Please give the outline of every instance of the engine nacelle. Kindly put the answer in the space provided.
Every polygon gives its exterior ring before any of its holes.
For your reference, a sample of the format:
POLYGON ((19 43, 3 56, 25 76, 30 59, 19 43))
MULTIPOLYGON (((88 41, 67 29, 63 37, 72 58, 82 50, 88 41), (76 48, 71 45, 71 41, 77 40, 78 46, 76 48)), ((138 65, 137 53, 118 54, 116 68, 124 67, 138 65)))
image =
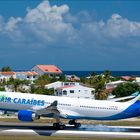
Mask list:
POLYGON ((39 116, 35 113, 31 112, 33 111, 24 110, 20 110, 18 113, 18 118, 20 121, 24 121, 31 122, 40 118, 40 116, 39 116))

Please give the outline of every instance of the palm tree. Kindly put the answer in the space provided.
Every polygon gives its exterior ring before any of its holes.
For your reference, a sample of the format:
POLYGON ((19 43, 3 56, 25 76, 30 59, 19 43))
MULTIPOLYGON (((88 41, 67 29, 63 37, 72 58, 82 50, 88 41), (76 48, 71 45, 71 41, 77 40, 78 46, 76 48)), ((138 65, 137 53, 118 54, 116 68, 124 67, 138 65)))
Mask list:
POLYGON ((93 77, 97 75, 97 72, 93 72, 95 71, 91 72, 90 76, 93 77))
POLYGON ((109 79, 111 75, 111 71, 107 70, 105 70, 104 73, 103 73, 105 78, 108 79, 109 79))
POLYGON ((106 100, 108 96, 108 94, 109 94, 107 90, 100 90, 99 92, 95 94, 95 99, 100 100, 106 100))

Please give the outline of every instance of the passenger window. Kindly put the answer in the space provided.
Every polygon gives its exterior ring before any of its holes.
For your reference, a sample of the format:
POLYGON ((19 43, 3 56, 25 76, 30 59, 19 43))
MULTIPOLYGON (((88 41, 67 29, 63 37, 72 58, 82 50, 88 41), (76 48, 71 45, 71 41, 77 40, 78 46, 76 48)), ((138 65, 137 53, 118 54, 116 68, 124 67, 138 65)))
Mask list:
POLYGON ((67 95, 67 91, 65 89, 63 92, 63 95, 67 95))
POLYGON ((70 90, 70 93, 74 93, 74 90, 70 90))

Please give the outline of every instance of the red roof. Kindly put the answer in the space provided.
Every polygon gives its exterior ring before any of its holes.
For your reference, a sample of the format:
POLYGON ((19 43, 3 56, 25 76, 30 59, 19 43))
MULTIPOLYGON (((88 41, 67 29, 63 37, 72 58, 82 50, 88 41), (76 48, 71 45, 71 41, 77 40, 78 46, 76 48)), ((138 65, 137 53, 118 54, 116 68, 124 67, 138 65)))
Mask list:
POLYGON ((16 73, 20 73, 25 75, 30 76, 38 75, 39 74, 33 71, 27 71, 25 72, 18 72, 16 73))
POLYGON ((121 78, 125 80, 129 80, 133 78, 130 76, 121 76, 121 78))
POLYGON ((56 88, 58 89, 62 89, 74 87, 75 86, 62 86, 60 87, 56 88))
POLYGON ((44 72, 57 73, 62 73, 62 71, 54 65, 37 65, 38 68, 44 72))
POLYGON ((8 72, 0 72, 0 74, 5 75, 15 75, 15 72, 11 71, 6 71, 8 72))

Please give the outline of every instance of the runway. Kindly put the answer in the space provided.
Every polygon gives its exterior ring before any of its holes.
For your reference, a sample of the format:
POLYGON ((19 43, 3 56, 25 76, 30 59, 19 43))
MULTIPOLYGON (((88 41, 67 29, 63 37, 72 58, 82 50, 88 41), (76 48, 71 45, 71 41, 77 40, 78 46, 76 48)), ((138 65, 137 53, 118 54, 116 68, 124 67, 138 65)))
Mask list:
POLYGON ((53 129, 52 124, 33 123, 14 123, 0 122, 0 135, 34 135, 53 136, 66 136, 83 137, 102 138, 123 138, 136 139, 140 139, 140 127, 128 126, 108 126, 100 124, 98 125, 83 125, 79 128, 77 129, 69 125, 68 124, 65 130, 55 130, 53 129))

